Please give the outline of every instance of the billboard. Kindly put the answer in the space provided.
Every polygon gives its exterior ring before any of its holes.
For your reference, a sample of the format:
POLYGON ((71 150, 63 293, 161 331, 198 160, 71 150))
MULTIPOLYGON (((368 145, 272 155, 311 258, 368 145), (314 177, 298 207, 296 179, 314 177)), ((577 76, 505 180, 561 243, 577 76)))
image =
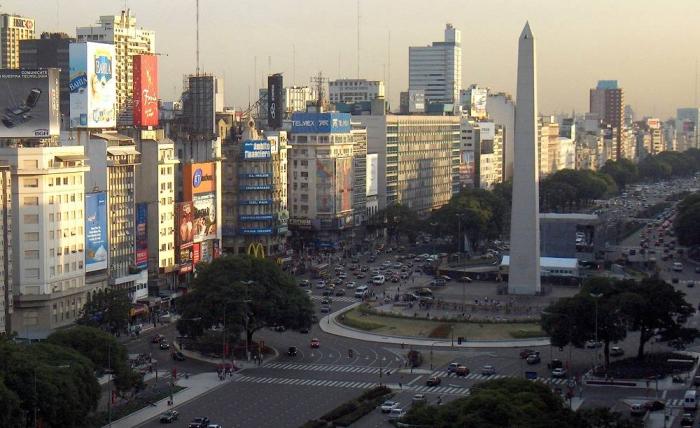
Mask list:
POLYGON ((337 204, 336 209, 339 212, 344 212, 352 209, 353 177, 353 158, 349 157, 344 158, 336 158, 336 190, 337 194, 335 199, 337 204))
POLYGON ((138 203, 136 206, 135 218, 136 228, 135 234, 136 244, 135 265, 139 268, 147 268, 148 262, 148 242, 147 229, 148 207, 148 203, 138 203))
POLYGON ((194 211, 192 202, 182 202, 177 205, 176 212, 177 212, 178 238, 177 243, 180 248, 185 248, 192 245, 194 234, 194 211))
POLYGON ((60 131, 59 78, 60 73, 59 69, 51 68, 47 69, 0 69, 0 114, 2 114, 0 129, 0 137, 14 138, 47 137, 53 135, 58 135, 60 131))
POLYGON ((292 114, 292 133, 348 133, 352 130, 350 120, 352 116, 348 113, 341 113, 335 112, 317 113, 297 112, 292 114))
POLYGON ((242 145, 243 153, 244 160, 271 159, 271 142, 267 140, 245 140, 242 145))
POLYGON ((180 267, 179 270, 180 273, 185 273, 193 271, 192 270, 193 252, 193 246, 191 244, 187 247, 180 248, 178 259, 180 267))
POLYGON ((217 229, 216 208, 216 198, 214 194, 201 194, 193 196, 193 211, 194 215, 193 224, 193 242, 199 242, 217 238, 216 227, 217 229))
POLYGON ((494 122, 479 122, 480 136, 481 140, 489 140, 491 141, 495 139, 495 133, 496 131, 494 122))
POLYGON ((70 43, 69 50, 69 78, 70 100, 70 128, 111 128, 116 126, 116 71, 115 45, 89 42, 70 43))
POLYGON ((317 213, 328 214, 334 213, 335 201, 335 194, 334 190, 335 178, 335 164, 334 159, 317 159, 316 162, 317 189, 316 188, 317 208, 317 213))
POLYGON ((369 196, 378 194, 378 156, 377 152, 372 154, 367 154, 366 159, 366 195, 369 196))
POLYGON ((106 192, 86 193, 85 196, 85 271, 89 272, 108 268, 108 249, 107 226, 107 199, 106 192))
POLYGON ((284 115, 283 90, 283 77, 280 73, 268 76, 267 116, 268 125, 272 130, 282 128, 283 115, 284 115))
POLYGON ((133 124, 136 126, 158 126, 158 63, 156 55, 134 55, 133 60, 133 124))
POLYGON ((194 195, 206 193, 211 193, 216 191, 216 165, 212 162, 207 163, 197 163, 185 164, 183 170, 184 183, 183 187, 185 200, 192 201, 194 195))

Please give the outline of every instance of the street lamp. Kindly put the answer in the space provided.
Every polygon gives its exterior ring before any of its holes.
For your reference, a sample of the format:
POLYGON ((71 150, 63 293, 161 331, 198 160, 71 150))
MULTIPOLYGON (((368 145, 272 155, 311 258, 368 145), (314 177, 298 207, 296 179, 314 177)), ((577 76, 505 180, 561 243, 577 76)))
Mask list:
POLYGON ((598 348, 598 301, 603 295, 603 293, 590 293, 590 296, 594 299, 595 305, 595 348, 596 356, 599 357, 598 348))

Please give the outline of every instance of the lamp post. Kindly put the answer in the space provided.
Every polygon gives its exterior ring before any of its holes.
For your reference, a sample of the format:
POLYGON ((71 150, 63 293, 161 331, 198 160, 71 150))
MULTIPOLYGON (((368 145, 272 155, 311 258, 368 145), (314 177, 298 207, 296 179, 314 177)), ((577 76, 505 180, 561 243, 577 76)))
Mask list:
POLYGON ((595 331, 594 335, 595 339, 595 347, 596 357, 599 357, 598 348, 598 343, 599 345, 598 338, 598 301, 603 295, 603 293, 590 293, 590 296, 594 299, 595 305, 595 331))

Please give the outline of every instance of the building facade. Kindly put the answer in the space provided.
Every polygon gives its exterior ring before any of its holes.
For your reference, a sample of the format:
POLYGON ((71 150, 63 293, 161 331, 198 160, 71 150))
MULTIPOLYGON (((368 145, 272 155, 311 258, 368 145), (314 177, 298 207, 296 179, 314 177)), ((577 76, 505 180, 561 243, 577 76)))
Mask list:
POLYGON ((20 68, 20 40, 35 39, 35 19, 11 14, 0 14, 0 68, 13 69, 20 68))
POLYGON ((12 291, 13 287, 12 280, 13 268, 12 263, 13 259, 12 230, 12 193, 11 171, 9 165, 0 165, 0 242, 0 333, 13 332, 11 320, 13 311, 13 295, 12 291))
POLYGON ((489 119, 503 127, 503 132, 504 180, 512 179, 514 150, 514 134, 515 112, 515 105, 510 95, 503 93, 489 93, 486 102, 486 108, 489 119))
POLYGON ((678 151, 684 151, 690 148, 700 148, 699 139, 698 126, 700 118, 700 109, 696 108, 678 108, 677 111, 675 126, 676 134, 676 143, 678 151))
POLYGON ((409 90, 424 90, 426 102, 433 102, 450 103, 457 105, 461 88, 462 70, 461 32, 448 23, 444 31, 444 42, 433 42, 431 46, 409 47, 409 90))
POLYGON ((338 79, 329 81, 329 102, 333 104, 338 103, 351 103, 365 101, 370 101, 379 97, 385 97, 385 87, 383 81, 374 81, 363 79, 338 79))
POLYGON ((619 159, 625 157, 630 158, 630 153, 626 146, 626 135, 624 123, 625 119, 624 108, 625 104, 624 99, 624 93, 623 89, 619 87, 617 80, 604 80, 599 81, 596 88, 590 90, 590 113, 596 114, 603 125, 607 125, 613 128, 615 140, 615 159, 619 159))

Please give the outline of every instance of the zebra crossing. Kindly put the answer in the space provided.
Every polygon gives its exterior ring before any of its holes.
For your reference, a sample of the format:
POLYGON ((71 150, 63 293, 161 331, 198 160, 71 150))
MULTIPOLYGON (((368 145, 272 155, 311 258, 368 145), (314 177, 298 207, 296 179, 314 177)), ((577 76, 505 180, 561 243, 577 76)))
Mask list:
MULTIPOLYGON (((262 377, 239 375, 234 375, 232 381, 237 382, 264 384, 272 384, 302 386, 321 387, 349 388, 354 389, 369 389, 379 386, 377 382, 355 381, 325 380, 317 379, 280 378, 270 377, 262 377)), ((393 389, 400 389, 410 391, 417 393, 427 393, 447 395, 469 395, 469 388, 453 386, 441 386, 435 387, 403 385, 400 387, 396 384, 385 384, 393 389)))
MULTIPOLYGON (((355 303, 359 301, 358 299, 351 296, 327 296, 330 297, 333 302, 338 302, 355 303)), ((320 301, 327 297, 316 295, 312 295, 310 296, 311 300, 320 301)))
MULTIPOLYGON (((499 374, 489 375, 485 375, 477 373, 471 373, 466 376, 460 378, 471 380, 490 380, 506 378, 512 378, 517 376, 512 376, 499 374)), ((539 377, 533 380, 542 383, 556 385, 563 384, 567 384, 567 379, 557 378, 547 378, 539 377)), ((431 377, 450 378, 448 377, 459 378, 461 377, 449 376, 446 371, 436 371, 431 374, 431 377)))
POLYGON ((685 401, 681 398, 676 398, 678 399, 668 399, 666 403, 667 407, 682 407, 683 405, 683 401, 685 401))
MULTIPOLYGON (((358 373, 373 374, 377 374, 381 371, 379 367, 345 365, 313 364, 285 363, 271 363, 263 365, 266 368, 288 370, 320 371, 331 372, 358 373)), ((382 370, 384 374, 389 370, 395 370, 393 369, 387 369, 385 366, 382 370)))

